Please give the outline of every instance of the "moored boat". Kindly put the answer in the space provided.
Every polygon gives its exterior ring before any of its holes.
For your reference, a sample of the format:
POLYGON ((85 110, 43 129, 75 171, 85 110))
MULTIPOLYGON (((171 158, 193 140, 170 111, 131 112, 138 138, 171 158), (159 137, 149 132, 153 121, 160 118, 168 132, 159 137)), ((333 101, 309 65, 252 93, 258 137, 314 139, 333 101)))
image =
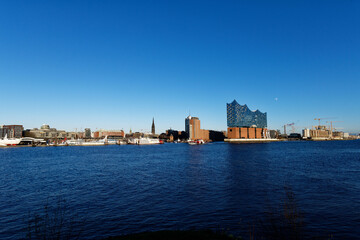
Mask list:
POLYGON ((6 136, 2 139, 0 139, 0 146, 4 147, 7 146, 14 146, 18 145, 21 141, 21 139, 19 138, 10 138, 12 139, 7 138, 7 135, 4 135, 6 136))
POLYGON ((137 145, 148 145, 163 144, 163 141, 158 139, 159 138, 151 138, 145 137, 147 138, 142 137, 140 138, 136 138, 130 139, 128 140, 128 144, 137 145))
POLYGON ((198 140, 189 140, 188 143, 190 145, 198 145, 205 144, 204 140, 200 139, 196 139, 198 140))

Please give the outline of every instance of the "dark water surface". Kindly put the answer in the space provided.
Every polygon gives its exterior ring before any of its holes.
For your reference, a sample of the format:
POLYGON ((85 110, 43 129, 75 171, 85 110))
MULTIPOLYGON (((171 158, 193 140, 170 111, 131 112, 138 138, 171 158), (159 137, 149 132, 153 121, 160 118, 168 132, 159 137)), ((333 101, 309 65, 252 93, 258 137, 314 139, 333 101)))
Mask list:
POLYGON ((0 149, 0 239, 17 239, 26 237, 29 215, 37 212, 59 196, 66 200, 66 207, 71 210, 66 217, 79 220, 74 230, 81 228, 81 238, 90 239, 143 231, 174 229, 209 228, 217 229, 226 228, 231 232, 243 234, 252 223, 262 216, 268 209, 280 206, 284 198, 284 186, 290 186, 295 195, 299 208, 303 213, 306 230, 316 235, 327 235, 332 234, 334 239, 358 239, 360 235, 360 141, 334 141, 330 142, 288 142, 261 144, 235 144, 217 143, 200 146, 190 146, 186 144, 168 144, 152 146, 129 146, 60 147, 8 148, 0 149))

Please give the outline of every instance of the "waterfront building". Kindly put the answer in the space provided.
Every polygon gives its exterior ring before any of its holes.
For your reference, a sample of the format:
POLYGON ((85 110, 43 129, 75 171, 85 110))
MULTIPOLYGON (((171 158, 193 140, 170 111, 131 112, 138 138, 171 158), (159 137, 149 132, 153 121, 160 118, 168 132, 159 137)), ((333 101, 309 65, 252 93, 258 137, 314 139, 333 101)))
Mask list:
POLYGON ((125 134, 123 130, 107 130, 101 129, 95 132, 94 133, 94 138, 103 138, 107 137, 118 138, 124 138, 125 136, 125 134))
POLYGON ((88 139, 92 137, 91 130, 90 128, 85 128, 84 133, 84 138, 87 138, 88 139))
POLYGON ((190 130, 191 132, 192 130, 192 125, 190 123, 191 118, 190 114, 186 119, 185 117, 185 131, 187 134, 190 140, 190 137, 192 134, 192 132, 190 136, 190 130))
POLYGON ((275 139, 279 137, 280 135, 280 130, 269 130, 269 132, 270 138, 275 139))
POLYGON ((200 121, 199 118, 195 117, 193 117, 189 115, 185 120, 185 131, 186 131, 188 135, 190 140, 201 139, 200 125, 200 121))
MULTIPOLYGON (((173 139, 174 140, 180 139, 179 138, 181 134, 181 132, 176 130, 171 129, 167 129, 169 130, 166 130, 165 136, 171 137, 172 135, 173 139)), ((162 136, 164 136, 163 134, 162 136)))
POLYGON ((219 141, 224 141, 225 138, 227 134, 226 135, 226 131, 222 131, 208 130, 209 132, 209 138, 212 142, 219 141))
POLYGON ((204 140, 208 139, 208 132, 204 131, 200 128, 200 122, 199 118, 195 117, 193 117, 189 115, 185 120, 185 130, 188 135, 190 140, 202 139, 204 140))
POLYGON ((200 128, 200 120, 196 117, 192 117, 189 115, 185 120, 185 130, 188 135, 189 139, 192 140, 197 138, 194 138, 199 136, 200 128))
POLYGON ((235 99, 232 103, 227 103, 227 119, 228 133, 227 135, 228 139, 257 139, 270 138, 269 134, 267 130, 267 113, 263 113, 258 110, 252 111, 248 108, 246 104, 241 106, 235 99))
POLYGON ((318 125, 320 126, 315 126, 314 129, 312 129, 306 128, 302 130, 304 139, 321 140, 338 139, 342 139, 346 138, 344 134, 344 132, 338 131, 332 131, 328 128, 325 126, 324 126, 318 125))
POLYGON ((267 128, 267 112, 263 113, 258 110, 254 111, 252 111, 248 108, 246 104, 245 105, 241 105, 235 100, 231 103, 227 103, 227 126, 230 127, 250 127, 267 128))
POLYGON ((84 139, 85 137, 85 132, 76 132, 75 135, 76 133, 76 138, 79 139, 84 139))
POLYGON ((316 126, 315 129, 311 129, 310 132, 310 138, 316 140, 326 140, 331 138, 331 131, 325 126, 316 126))
POLYGON ((311 137, 311 129, 306 128, 302 130, 302 134, 304 139, 310 139, 311 137))
POLYGON ((345 136, 344 132, 338 131, 333 131, 332 134, 333 139, 344 139, 345 136))
POLYGON ((169 129, 165 131, 167 132, 162 134, 158 137, 165 137, 165 139, 167 139, 171 137, 169 136, 173 136, 173 140, 179 140, 177 139, 183 140, 187 140, 188 138, 188 134, 184 131, 180 131, 172 129, 169 129))
POLYGON ((155 130, 154 117, 153 119, 151 128, 151 132, 154 136, 155 134, 155 130))
POLYGON ((23 125, 3 125, 1 126, 0 127, 0 138, 4 138, 6 135, 9 138, 21 138, 23 135, 23 129, 24 131, 23 125))
POLYGON ((130 133, 125 135, 125 138, 129 139, 130 138, 138 138, 145 137, 145 134, 140 132, 130 132, 130 133))
POLYGON ((78 138, 78 134, 75 132, 67 132, 64 130, 58 130, 55 128, 50 128, 50 126, 46 124, 44 124, 38 129, 39 128, 28 129, 23 132, 24 137, 38 138, 45 139, 71 139, 78 138))
POLYGON ((270 137, 266 128, 245 127, 241 128, 235 127, 231 127, 233 128, 228 128, 228 131, 227 138, 232 139, 259 139, 270 138, 270 137))
POLYGON ((168 133, 162 133, 159 135, 159 139, 163 140, 165 142, 171 142, 170 139, 171 137, 169 136, 174 136, 172 134, 168 135, 166 134, 168 133))

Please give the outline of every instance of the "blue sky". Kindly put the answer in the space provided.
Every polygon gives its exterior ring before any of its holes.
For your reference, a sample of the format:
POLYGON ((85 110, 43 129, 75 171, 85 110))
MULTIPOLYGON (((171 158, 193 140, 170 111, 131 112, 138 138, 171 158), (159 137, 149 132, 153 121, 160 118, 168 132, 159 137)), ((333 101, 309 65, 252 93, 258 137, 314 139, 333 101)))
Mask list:
POLYGON ((151 121, 154 116, 158 134, 169 128, 184 130, 184 118, 190 113, 200 118, 203 129, 226 130, 226 104, 236 99, 240 104, 246 104, 253 110, 259 109, 268 113, 268 126, 272 129, 281 129, 283 124, 294 122, 298 131, 316 124, 315 117, 332 117, 338 127, 345 131, 360 132, 359 90, 360 84, 360 1, 140 1, 0 1, 0 65, 1 101, 0 124, 23 124, 25 128, 38 127, 45 123, 60 129, 71 130, 89 127, 93 130, 97 128, 150 131, 151 121))

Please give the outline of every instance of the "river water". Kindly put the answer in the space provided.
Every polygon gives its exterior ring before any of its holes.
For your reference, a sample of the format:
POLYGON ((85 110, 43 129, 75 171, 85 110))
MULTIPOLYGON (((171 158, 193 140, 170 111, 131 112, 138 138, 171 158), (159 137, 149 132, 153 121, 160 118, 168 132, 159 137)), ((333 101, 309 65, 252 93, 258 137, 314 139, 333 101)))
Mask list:
MULTIPOLYGON (((147 231, 177 229, 225 229, 231 233, 247 236, 250 227, 254 233, 258 231, 256 223, 265 216, 267 211, 280 212, 288 190, 293 193, 297 208, 302 213, 305 232, 313 236, 331 236, 335 239, 357 239, 360 235, 360 141, 297 142, 262 143, 258 144, 237 144, 215 143, 191 147, 187 144, 169 144, 150 146, 139 146, 125 145, 121 146, 6 148, 0 149, 0 239, 24 239, 29 232, 27 227, 36 214, 43 214, 45 205, 64 209, 60 211, 67 224, 72 224, 72 231, 79 232, 81 239, 96 239, 110 236, 147 231)), ((54 216, 55 210, 49 210, 49 215, 54 216)))

